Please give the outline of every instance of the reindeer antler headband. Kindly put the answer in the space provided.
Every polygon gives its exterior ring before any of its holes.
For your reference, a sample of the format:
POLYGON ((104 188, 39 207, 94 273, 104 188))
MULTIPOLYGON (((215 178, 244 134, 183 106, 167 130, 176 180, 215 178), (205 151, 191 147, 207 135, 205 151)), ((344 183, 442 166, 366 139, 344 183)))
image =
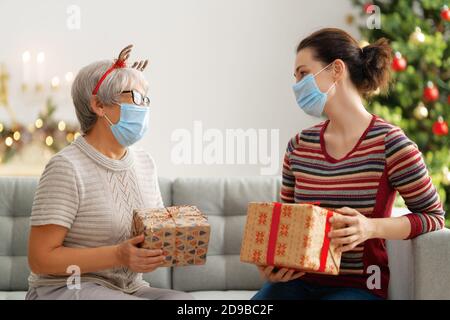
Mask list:
MULTIPOLYGON (((127 68, 126 61, 128 59, 133 46, 134 45, 128 45, 121 51, 118 57, 113 64, 102 76, 95 87, 92 93, 94 95, 96 95, 102 83, 109 74, 115 69, 122 68, 127 68)), ((131 68, 134 68, 140 71, 144 70, 148 64, 148 60, 140 60, 142 61, 137 61, 132 64, 131 68)))

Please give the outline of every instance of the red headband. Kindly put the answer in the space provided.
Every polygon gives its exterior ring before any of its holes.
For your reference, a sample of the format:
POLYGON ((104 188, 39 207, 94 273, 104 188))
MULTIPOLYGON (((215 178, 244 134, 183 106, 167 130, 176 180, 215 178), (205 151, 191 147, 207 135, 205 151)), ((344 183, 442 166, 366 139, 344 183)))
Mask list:
POLYGON ((109 74, 110 73, 115 69, 124 68, 126 67, 126 63, 125 60, 119 59, 102 75, 102 76, 95 87, 92 93, 94 95, 96 95, 102 83, 109 74))

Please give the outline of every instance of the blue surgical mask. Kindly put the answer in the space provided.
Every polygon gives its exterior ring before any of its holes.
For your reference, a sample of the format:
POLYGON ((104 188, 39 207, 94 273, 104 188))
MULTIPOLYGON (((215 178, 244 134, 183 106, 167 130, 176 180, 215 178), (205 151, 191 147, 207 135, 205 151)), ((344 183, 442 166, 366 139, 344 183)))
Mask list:
POLYGON ((327 95, 330 90, 336 85, 336 82, 333 83, 328 90, 324 93, 319 89, 315 80, 315 76, 316 76, 325 69, 333 63, 330 63, 314 75, 308 74, 305 78, 298 82, 293 85, 293 89, 295 94, 297 103, 302 110, 306 113, 312 116, 318 117, 322 117, 323 110, 327 100, 327 95))
POLYGON ((109 123, 114 136, 117 140, 122 146, 127 147, 133 144, 142 138, 146 132, 148 128, 149 116, 149 108, 147 107, 134 105, 134 104, 124 104, 120 104, 121 111, 120 116, 120 120, 115 124, 112 123, 109 118, 105 115, 105 117, 109 123))

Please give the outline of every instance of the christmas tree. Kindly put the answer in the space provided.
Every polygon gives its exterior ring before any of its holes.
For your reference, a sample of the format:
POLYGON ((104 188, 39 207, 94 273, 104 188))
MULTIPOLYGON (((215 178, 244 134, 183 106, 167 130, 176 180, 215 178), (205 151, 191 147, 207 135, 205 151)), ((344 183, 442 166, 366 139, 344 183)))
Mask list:
MULTIPOLYGON (((394 54, 392 68, 392 82, 388 93, 384 95, 375 93, 368 99, 367 104, 368 109, 391 123, 400 127, 412 141, 416 143, 422 153, 429 170, 430 175, 444 205, 447 219, 447 226, 450 226, 450 157, 448 129, 448 121, 450 114, 450 12, 448 0, 429 0, 415 1, 407 0, 363 1, 353 0, 354 5, 359 6, 361 14, 361 23, 359 27, 362 37, 361 46, 371 43, 382 37, 389 38, 394 54), (379 25, 373 23, 378 19, 379 25)), ((403 200, 399 196, 396 201, 396 205, 403 205, 403 200)))

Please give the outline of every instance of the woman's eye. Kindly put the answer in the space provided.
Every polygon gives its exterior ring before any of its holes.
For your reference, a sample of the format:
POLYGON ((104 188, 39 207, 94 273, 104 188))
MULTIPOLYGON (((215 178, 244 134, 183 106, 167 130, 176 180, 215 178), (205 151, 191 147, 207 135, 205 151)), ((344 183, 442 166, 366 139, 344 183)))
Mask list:
POLYGON ((297 74, 298 80, 301 80, 304 76, 308 74, 309 73, 305 71, 301 71, 297 74))

